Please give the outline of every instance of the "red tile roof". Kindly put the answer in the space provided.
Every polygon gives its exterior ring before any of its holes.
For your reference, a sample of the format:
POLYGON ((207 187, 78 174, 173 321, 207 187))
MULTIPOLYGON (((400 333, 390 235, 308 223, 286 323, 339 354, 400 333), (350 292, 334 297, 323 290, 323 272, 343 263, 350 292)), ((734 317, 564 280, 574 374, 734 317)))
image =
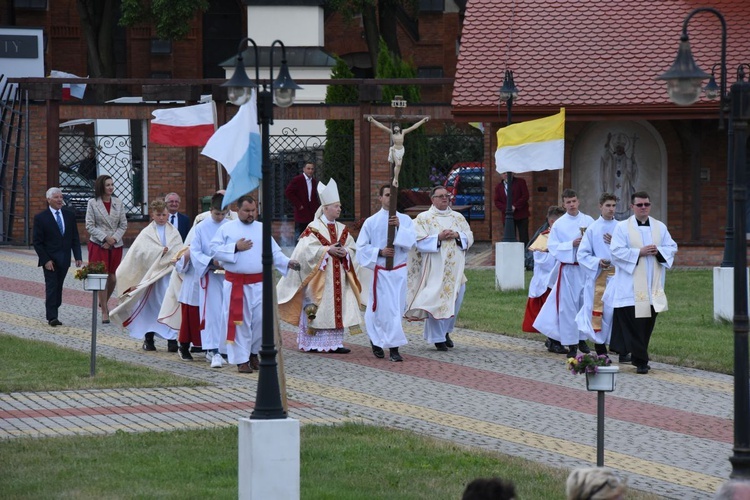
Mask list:
MULTIPOLYGON (((727 20, 727 60, 729 85, 735 81, 736 68, 741 62, 750 63, 750 0, 716 0, 703 3, 685 0, 469 0, 467 5, 452 105, 455 116, 472 120, 498 115, 498 94, 506 67, 512 70, 520 93, 514 104, 514 113, 543 114, 564 105, 568 116, 576 115, 653 113, 658 115, 691 113, 690 108, 715 116, 716 103, 679 108, 668 102, 665 83, 653 79, 670 67, 677 52, 684 18, 692 9, 703 6, 715 7, 727 20)), ((703 12, 693 17, 688 26, 693 53, 699 66, 710 74, 713 63, 720 63, 721 24, 713 14, 703 12)), ((504 117, 504 105, 499 114, 504 117)))

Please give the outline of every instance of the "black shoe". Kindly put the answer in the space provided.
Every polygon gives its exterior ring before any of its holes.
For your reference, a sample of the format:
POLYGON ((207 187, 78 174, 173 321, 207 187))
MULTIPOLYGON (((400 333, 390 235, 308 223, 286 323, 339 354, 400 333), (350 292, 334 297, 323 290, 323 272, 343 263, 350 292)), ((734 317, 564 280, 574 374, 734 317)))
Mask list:
POLYGON ((190 348, 190 352, 193 353, 199 353, 204 352, 203 348, 200 346, 193 346, 190 348))
POLYGON ((177 340, 168 340, 168 346, 167 351, 170 352, 178 352, 178 344, 177 340))
POLYGON ((63 324, 56 318, 55 319, 49 320, 48 324, 53 327, 60 326, 63 324))
POLYGON ((375 345, 371 342, 370 341, 371 345, 372 351, 376 358, 383 359, 385 356, 384 350, 380 347, 375 345))
POLYGON ((180 359, 186 361, 192 361, 193 359, 192 355, 190 354, 189 345, 190 344, 181 344, 178 350, 178 354, 180 359))
POLYGON ((649 365, 642 365, 636 367, 636 373, 639 374, 648 374, 650 369, 649 365))
POLYGON ((447 333, 446 336, 445 344, 448 348, 452 348, 454 347, 454 343, 450 338, 449 333, 447 333))
POLYGON ((628 363, 632 361, 632 358, 630 353, 626 353, 628 354, 620 354, 618 357, 618 362, 621 363, 628 363))
POLYGON ((587 343, 583 340, 580 340, 578 344, 578 350, 583 353, 586 354, 590 353, 591 351, 587 343))
POLYGON ((634 362, 631 362, 632 365, 637 367, 642 366, 643 366, 650 370, 651 368, 649 364, 647 363, 643 365, 639 365, 634 362))
POLYGON ((154 333, 152 332, 147 332, 144 337, 144 341, 142 345, 143 350, 148 351, 156 351, 154 340, 154 333))
POLYGON ((569 345, 568 348, 567 358, 574 358, 577 356, 577 352, 578 350, 577 345, 569 345))
POLYGON ((551 341, 548 337, 545 341, 544 345, 548 350, 550 349, 552 344, 551 345, 551 341))
POLYGON ((560 354, 568 354, 568 349, 567 349, 559 343, 555 343, 554 341, 550 343, 550 347, 548 347, 548 351, 553 353, 560 354))
POLYGON ((438 351, 442 351, 443 352, 448 351, 448 348, 445 342, 438 342, 440 343, 435 343, 435 347, 436 347, 438 351))
POLYGON ((351 352, 351 349, 343 347, 340 347, 332 351, 328 351, 331 353, 340 354, 346 354, 351 352))
POLYGON ((595 342, 595 351, 597 355, 603 356, 607 356, 608 352, 607 349, 606 344, 596 344, 595 342))
POLYGON ((395 362, 402 362, 403 360, 402 356, 398 353, 398 348, 390 348, 389 351, 390 351, 389 356, 390 361, 395 362))

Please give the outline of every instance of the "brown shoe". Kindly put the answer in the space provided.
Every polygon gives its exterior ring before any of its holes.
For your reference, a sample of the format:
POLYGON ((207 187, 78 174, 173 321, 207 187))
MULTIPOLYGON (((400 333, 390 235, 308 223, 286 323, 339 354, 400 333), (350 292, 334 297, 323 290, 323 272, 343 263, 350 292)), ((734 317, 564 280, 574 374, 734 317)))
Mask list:
POLYGON ((258 369, 259 371, 259 361, 258 354, 251 354, 250 357, 249 363, 252 369, 257 371, 258 369))
POLYGON ((238 365, 238 372, 243 373, 253 373, 253 368, 249 365, 248 361, 244 363, 238 365))

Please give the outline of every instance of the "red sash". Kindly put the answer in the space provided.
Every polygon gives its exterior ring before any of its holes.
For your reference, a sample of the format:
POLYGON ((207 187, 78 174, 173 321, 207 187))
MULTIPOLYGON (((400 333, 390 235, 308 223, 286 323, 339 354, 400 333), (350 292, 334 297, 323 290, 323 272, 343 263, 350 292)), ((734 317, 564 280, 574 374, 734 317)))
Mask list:
POLYGON ((227 337, 227 343, 234 343, 236 332, 236 326, 243 324, 243 306, 244 296, 243 285, 262 282, 262 273, 248 274, 234 273, 229 271, 225 271, 225 279, 232 284, 230 295, 228 324, 227 337))
POLYGON ((390 270, 386 269, 384 266, 376 265, 374 272, 373 279, 373 285, 372 292, 373 298, 372 311, 375 312, 377 307, 377 279, 379 272, 384 271, 391 271, 399 269, 406 266, 406 262, 394 267, 390 270))

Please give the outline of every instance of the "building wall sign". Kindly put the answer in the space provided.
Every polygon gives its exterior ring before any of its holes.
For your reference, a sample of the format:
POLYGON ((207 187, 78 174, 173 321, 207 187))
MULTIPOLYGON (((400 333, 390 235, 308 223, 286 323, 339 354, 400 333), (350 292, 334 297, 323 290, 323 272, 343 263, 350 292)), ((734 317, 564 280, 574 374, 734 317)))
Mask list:
POLYGON ((0 35, 0 58, 31 59, 35 59, 39 57, 38 46, 38 38, 35 36, 21 35, 0 35))

